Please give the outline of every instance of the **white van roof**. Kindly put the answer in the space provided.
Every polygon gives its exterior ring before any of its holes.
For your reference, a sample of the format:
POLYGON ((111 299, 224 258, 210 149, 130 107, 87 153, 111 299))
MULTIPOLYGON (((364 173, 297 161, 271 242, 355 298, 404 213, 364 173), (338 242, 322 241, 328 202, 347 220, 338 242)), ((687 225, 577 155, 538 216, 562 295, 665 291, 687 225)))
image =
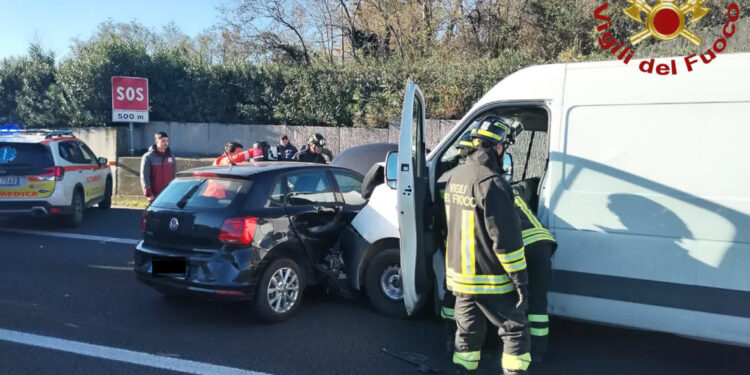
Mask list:
POLYGON ((655 73, 644 73, 639 70, 640 63, 651 59, 632 60, 627 65, 618 60, 613 61, 542 65, 528 67, 515 72, 498 83, 475 104, 474 108, 493 102, 504 101, 544 100, 561 103, 564 97, 566 107, 577 105, 659 103, 722 102, 735 101, 750 101, 750 74, 747 70, 750 65, 750 52, 736 54, 718 54, 710 64, 704 64, 699 56, 693 57, 699 61, 694 64, 692 73, 687 71, 685 57, 659 58, 655 60, 655 64, 670 64, 671 60, 676 60, 677 74, 662 76, 655 73))

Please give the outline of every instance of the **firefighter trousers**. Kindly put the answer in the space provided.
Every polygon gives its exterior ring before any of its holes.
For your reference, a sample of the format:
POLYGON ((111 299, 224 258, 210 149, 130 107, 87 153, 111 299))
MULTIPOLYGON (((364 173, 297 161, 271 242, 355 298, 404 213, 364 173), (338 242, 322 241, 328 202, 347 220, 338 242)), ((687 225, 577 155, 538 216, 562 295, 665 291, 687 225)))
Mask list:
POLYGON ((456 296, 454 315, 457 327, 455 339, 455 351, 453 359, 454 364, 461 366, 470 371, 477 369, 481 355, 481 349, 484 342, 487 327, 486 320, 498 327, 498 333, 503 342, 502 368, 505 374, 525 374, 531 359, 529 351, 530 346, 528 322, 524 311, 516 308, 517 298, 515 293, 504 294, 476 295, 468 296, 462 295, 456 296))
POLYGON ((549 332, 548 302, 547 295, 552 283, 551 257, 553 253, 554 246, 553 243, 546 241, 541 241, 526 246, 526 253, 527 269, 529 280, 529 297, 528 312, 529 328, 531 340, 531 353, 533 357, 541 359, 547 353, 549 332))

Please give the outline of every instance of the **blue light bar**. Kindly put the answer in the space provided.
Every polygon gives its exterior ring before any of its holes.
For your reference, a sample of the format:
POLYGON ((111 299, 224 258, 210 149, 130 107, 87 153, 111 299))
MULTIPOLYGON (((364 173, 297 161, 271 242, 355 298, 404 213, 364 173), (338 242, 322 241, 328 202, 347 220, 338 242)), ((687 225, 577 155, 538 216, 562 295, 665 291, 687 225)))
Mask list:
POLYGON ((0 133, 16 133, 20 130, 19 129, 17 126, 13 125, 7 125, 0 128, 0 133))

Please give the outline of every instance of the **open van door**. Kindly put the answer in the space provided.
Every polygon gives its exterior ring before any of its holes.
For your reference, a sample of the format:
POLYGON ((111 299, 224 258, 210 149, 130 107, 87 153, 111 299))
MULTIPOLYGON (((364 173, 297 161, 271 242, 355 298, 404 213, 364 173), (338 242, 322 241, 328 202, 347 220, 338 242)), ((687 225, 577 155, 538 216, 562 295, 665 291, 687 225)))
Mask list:
POLYGON ((425 112, 424 97, 416 84, 408 80, 402 113, 399 142, 397 185, 398 198, 397 202, 400 238, 400 251, 401 277, 406 309, 409 315, 414 315, 431 295, 432 279, 432 254, 427 233, 431 217, 426 217, 429 200, 428 168, 426 162, 425 129, 425 112))

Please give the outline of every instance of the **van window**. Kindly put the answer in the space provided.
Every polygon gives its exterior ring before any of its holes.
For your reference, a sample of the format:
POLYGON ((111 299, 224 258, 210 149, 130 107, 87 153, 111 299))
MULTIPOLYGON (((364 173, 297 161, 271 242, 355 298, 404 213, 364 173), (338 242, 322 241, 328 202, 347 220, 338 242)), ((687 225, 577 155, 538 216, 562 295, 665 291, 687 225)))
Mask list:
POLYGON ((517 107, 504 107, 494 108, 479 114, 472 119, 461 132, 457 133, 451 144, 443 153, 440 158, 441 166, 437 171, 441 173, 446 171, 456 164, 458 155, 457 147, 462 135, 469 131, 469 126, 475 120, 493 114, 519 121, 523 124, 524 129, 519 136, 515 144, 511 145, 508 152, 513 158, 514 167, 511 182, 516 182, 533 178, 541 178, 546 170, 549 149, 548 134, 549 117, 546 108, 537 106, 519 106, 517 107))

